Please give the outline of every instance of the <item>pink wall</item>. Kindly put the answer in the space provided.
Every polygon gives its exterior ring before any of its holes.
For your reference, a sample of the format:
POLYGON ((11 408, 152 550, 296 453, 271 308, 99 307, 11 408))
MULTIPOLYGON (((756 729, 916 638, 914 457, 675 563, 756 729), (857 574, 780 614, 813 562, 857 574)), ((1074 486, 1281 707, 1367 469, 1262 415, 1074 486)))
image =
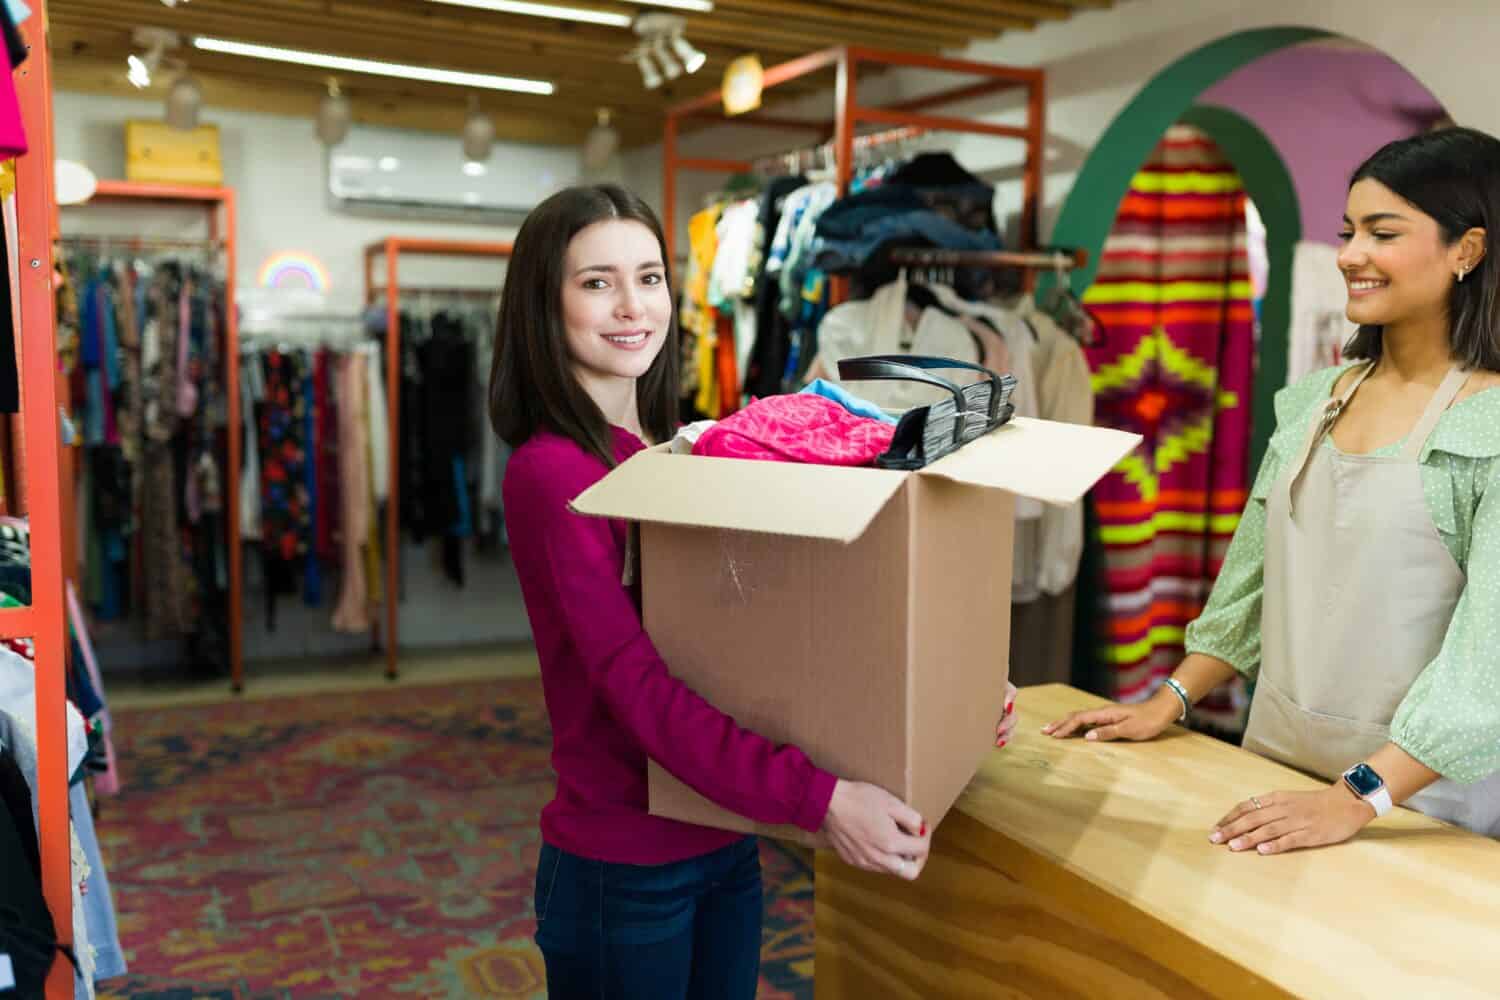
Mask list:
POLYGON ((1202 94, 1198 103, 1230 108, 1256 123, 1277 147, 1292 176, 1301 204, 1303 239, 1336 244, 1349 176, 1366 157, 1387 142, 1417 133, 1445 112, 1434 96, 1405 69, 1382 53, 1312 44, 1284 49, 1244 66, 1202 94))

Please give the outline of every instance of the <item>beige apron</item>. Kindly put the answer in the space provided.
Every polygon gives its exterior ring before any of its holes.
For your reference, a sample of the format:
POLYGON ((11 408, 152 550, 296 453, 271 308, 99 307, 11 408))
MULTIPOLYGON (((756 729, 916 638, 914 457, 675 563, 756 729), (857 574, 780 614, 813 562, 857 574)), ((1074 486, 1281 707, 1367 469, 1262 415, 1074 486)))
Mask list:
MULTIPOLYGON (((1262 621, 1262 663, 1244 741, 1245 748, 1332 781, 1387 743, 1394 713, 1417 677, 1438 654, 1466 580, 1433 524, 1424 495, 1418 459, 1429 436, 1468 378, 1456 367, 1443 381, 1396 457, 1348 455, 1322 443, 1342 411, 1374 366, 1370 364, 1338 398, 1328 398, 1296 456, 1286 465, 1268 497, 1262 621)), ((1404 804, 1427 814, 1490 836, 1500 835, 1500 777, 1499 773, 1469 786, 1441 779, 1404 804)))

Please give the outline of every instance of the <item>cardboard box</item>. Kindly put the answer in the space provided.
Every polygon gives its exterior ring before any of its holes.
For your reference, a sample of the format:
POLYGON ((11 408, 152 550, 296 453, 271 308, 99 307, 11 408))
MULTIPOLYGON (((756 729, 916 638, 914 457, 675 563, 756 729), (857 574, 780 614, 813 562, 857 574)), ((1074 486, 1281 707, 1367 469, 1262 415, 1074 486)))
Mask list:
MULTIPOLYGON (((674 454, 662 447, 635 455, 574 501, 577 513, 639 521, 644 624, 672 672, 741 724, 774 741, 796 743, 821 767, 843 778, 874 782, 913 805, 931 825, 946 814, 990 750, 1004 704, 1008 666, 1014 495, 1070 505, 1140 441, 1139 436, 1111 430, 1021 418, 917 472, 731 460, 674 454)), ((652 762, 649 777, 651 813, 707 825, 817 844, 817 839, 793 827, 763 827, 710 803, 652 762)))

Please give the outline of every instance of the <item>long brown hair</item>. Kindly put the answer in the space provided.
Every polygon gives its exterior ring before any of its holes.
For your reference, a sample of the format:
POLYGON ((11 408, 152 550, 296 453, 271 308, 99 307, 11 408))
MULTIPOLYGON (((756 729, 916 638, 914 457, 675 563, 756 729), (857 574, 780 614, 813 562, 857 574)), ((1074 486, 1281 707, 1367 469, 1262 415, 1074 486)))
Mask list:
MULTIPOLYGON (((654 212, 638 196, 614 184, 569 187, 545 200, 527 216, 515 240, 500 303, 496 347, 489 381, 488 404, 491 423, 499 438, 516 448, 542 429, 568 438, 612 468, 616 463, 612 434, 604 415, 576 378, 566 344, 562 305, 565 254, 573 236, 592 224, 616 218, 644 224, 656 237, 667 272, 668 294, 672 294, 663 228, 654 212)), ((675 432, 678 390, 678 330, 675 308, 665 342, 649 370, 637 380, 637 401, 644 431, 655 441, 666 441, 675 432)))

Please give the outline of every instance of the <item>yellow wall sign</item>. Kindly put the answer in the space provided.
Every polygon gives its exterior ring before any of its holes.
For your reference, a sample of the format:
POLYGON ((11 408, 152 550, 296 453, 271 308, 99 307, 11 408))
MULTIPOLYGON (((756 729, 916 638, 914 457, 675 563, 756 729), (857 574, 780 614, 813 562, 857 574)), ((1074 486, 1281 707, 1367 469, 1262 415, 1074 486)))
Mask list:
POLYGON ((723 80, 722 93, 725 114, 731 116, 754 110, 760 107, 763 84, 763 67, 757 55, 751 54, 734 59, 726 68, 723 80))

